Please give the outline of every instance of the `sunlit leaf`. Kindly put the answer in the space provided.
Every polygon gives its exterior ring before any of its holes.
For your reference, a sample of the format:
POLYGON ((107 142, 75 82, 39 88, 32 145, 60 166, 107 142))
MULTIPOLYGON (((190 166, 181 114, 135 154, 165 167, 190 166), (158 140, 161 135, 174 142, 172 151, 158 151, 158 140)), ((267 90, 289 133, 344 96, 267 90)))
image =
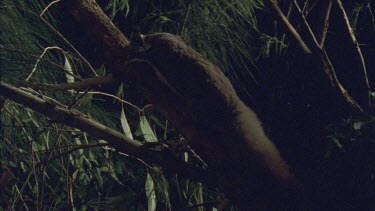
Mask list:
POLYGON ((74 83, 75 80, 73 76, 71 75, 70 74, 73 74, 72 66, 71 65, 68 58, 64 55, 65 61, 64 66, 64 70, 68 72, 69 73, 71 73, 69 74, 65 74, 66 76, 67 82, 70 83, 74 83))
POLYGON ((139 126, 141 131, 144 138, 147 142, 157 142, 157 138, 154 133, 146 117, 145 116, 141 116, 140 118, 140 122, 139 126))
POLYGON ((129 138, 133 139, 133 136, 131 132, 130 127, 128 123, 127 118, 126 118, 124 109, 122 106, 121 114, 121 118, 120 116, 121 121, 121 125, 125 135, 129 138))
POLYGON ((145 184, 145 188, 148 205, 148 211, 155 211, 156 209, 156 196, 154 183, 152 178, 150 174, 148 172, 147 175, 145 184))

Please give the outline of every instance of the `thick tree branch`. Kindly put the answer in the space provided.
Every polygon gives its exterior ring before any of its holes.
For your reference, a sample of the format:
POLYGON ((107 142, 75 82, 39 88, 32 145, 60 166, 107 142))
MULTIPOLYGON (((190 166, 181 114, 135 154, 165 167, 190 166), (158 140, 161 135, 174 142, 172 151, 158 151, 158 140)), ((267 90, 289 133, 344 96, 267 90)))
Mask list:
POLYGON ((80 129, 83 131, 88 132, 92 135, 100 139, 106 140, 113 146, 120 151, 125 152, 131 154, 135 154, 139 151, 142 144, 139 142, 128 138, 124 135, 90 119, 85 115, 75 110, 69 110, 60 106, 55 105, 40 98, 30 94, 20 89, 5 83, 1 81, 0 87, 1 95, 14 101, 21 104, 26 106, 45 115, 55 122, 62 123, 69 126, 80 129))
POLYGON ((130 54, 133 50, 130 43, 129 39, 113 24, 108 16, 106 16, 99 6, 95 1, 91 0, 63 0, 57 4, 62 4, 64 10, 72 16, 78 23, 81 30, 87 33, 86 39, 97 45, 95 46, 101 48, 97 52, 101 53, 101 57, 103 58, 106 65, 112 67, 116 68, 118 62, 123 62, 130 54))

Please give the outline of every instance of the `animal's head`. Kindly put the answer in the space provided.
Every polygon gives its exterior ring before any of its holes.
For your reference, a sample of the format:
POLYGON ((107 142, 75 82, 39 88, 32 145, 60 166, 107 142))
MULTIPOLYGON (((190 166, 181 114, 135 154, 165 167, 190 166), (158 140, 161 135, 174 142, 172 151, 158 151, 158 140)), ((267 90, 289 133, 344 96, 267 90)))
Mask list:
POLYGON ((155 33, 153 34, 146 35, 140 34, 140 36, 142 41, 143 47, 146 50, 150 49, 152 47, 158 47, 162 45, 164 46, 178 43, 184 43, 182 39, 178 36, 168 33, 155 33))

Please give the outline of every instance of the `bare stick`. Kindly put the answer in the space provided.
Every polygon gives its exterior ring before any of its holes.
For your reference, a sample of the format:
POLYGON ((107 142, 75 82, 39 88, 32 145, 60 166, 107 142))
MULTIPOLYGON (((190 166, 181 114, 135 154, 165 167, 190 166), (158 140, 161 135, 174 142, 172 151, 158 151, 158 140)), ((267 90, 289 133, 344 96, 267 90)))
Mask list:
MULTIPOLYGON (((349 104, 351 108, 358 112, 363 112, 363 110, 357 102, 351 97, 347 91, 341 84, 336 74, 335 70, 325 49, 321 47, 306 18, 298 4, 296 0, 294 0, 294 4, 300 14, 305 26, 309 32, 311 41, 313 44, 312 52, 309 48, 309 52, 315 55, 321 62, 323 68, 335 92, 342 96, 345 101, 349 104)), ((299 36, 293 27, 289 22, 278 6, 276 0, 268 0, 273 4, 276 11, 281 18, 282 18, 292 34, 298 40, 295 34, 299 36)))
POLYGON ((55 49, 63 51, 62 50, 61 48, 56 46, 51 46, 53 47, 46 47, 43 51, 42 53, 38 58, 31 72, 27 78, 26 77, 25 81, 28 81, 32 76, 36 70, 41 60, 47 52, 48 50, 52 50, 55 49))
POLYGON ((90 94, 97 94, 106 96, 111 97, 125 104, 129 105, 134 108, 138 110, 139 111, 145 110, 144 109, 144 108, 142 109, 133 104, 118 97, 114 95, 102 92, 98 92, 92 91, 87 93, 90 94))
MULTIPOLYGON (((79 145, 74 147, 55 156, 53 156, 49 157, 46 161, 42 161, 37 164, 38 166, 41 165, 45 166, 46 165, 51 161, 62 157, 66 155, 68 155, 78 150, 83 149, 89 149, 108 146, 110 145, 107 143, 98 143, 96 144, 79 145)), ((52 150, 54 149, 50 149, 48 150, 52 150)))
MULTIPOLYGON (((367 74, 367 70, 364 58, 360 47, 355 35, 353 28, 351 27, 349 19, 347 15, 344 7, 341 1, 342 0, 336 0, 342 14, 344 20, 350 37, 352 41, 356 48, 358 56, 359 56, 361 62, 363 74, 362 76, 367 90, 369 95, 368 96, 370 96, 370 86, 367 74)), ((370 104, 370 98, 368 97, 367 102, 369 106, 370 104)))
POLYGON ((313 41, 316 46, 316 47, 320 48, 315 35, 310 26, 306 18, 298 4, 296 0, 293 1, 295 6, 300 14, 302 19, 303 19, 305 25, 308 30, 311 37, 313 41))
POLYGON ((86 63, 86 65, 95 76, 99 76, 91 65, 86 59, 71 43, 56 29, 45 19, 43 17, 28 9, 20 6, 18 5, 13 5, 33 15, 37 18, 43 23, 53 32, 61 39, 65 42, 65 44, 69 46, 75 54, 77 54, 82 60, 85 65, 86 63))
POLYGON ((326 9, 326 13, 324 21, 322 30, 321 37, 319 44, 322 49, 324 46, 325 41, 329 26, 329 22, 330 14, 332 7, 332 0, 326 0, 328 1, 327 5, 328 4, 326 9))
POLYGON ((60 1, 62 0, 56 0, 52 2, 45 7, 45 10, 44 8, 40 15, 41 16, 45 15, 44 14, 49 8, 50 7, 54 4, 59 2, 60 1))
POLYGON ((39 84, 27 82, 23 83, 27 86, 36 89, 48 90, 53 91, 77 90, 79 91, 84 90, 102 85, 109 84, 115 81, 115 79, 112 74, 108 74, 110 75, 99 77, 84 79, 81 81, 73 83, 55 84, 39 84))
POLYGON ((310 54, 312 53, 308 46, 305 43, 299 34, 289 21, 282 11, 278 5, 276 0, 269 0, 270 2, 273 6, 277 13, 281 18, 285 25, 286 25, 290 32, 294 37, 303 49, 305 52, 310 54))

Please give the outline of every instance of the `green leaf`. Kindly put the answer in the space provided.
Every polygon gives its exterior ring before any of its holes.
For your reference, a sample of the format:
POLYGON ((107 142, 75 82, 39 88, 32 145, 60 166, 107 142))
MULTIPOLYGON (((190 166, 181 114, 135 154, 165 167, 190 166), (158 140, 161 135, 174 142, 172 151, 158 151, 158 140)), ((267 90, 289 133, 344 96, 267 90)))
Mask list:
POLYGON ((103 178, 101 174, 100 168, 95 168, 95 172, 96 178, 98 181, 100 188, 103 188, 103 182, 104 184, 103 179, 103 178))
POLYGON ((145 116, 141 116, 140 118, 140 122, 139 127, 145 140, 148 142, 157 142, 157 138, 154 133, 150 126, 148 121, 145 116))
POLYGON ((122 107, 121 114, 121 118, 120 116, 121 121, 121 125, 125 135, 129 138, 133 139, 133 136, 131 132, 130 127, 127 120, 126 115, 125 117, 124 107, 122 107))
POLYGON ((156 203, 157 205, 156 196, 154 182, 150 174, 148 173, 147 172, 147 177, 145 183, 145 188, 148 205, 148 211, 155 211, 156 209, 156 203))
POLYGON ((24 173, 27 172, 27 169, 24 162, 22 160, 20 163, 20 166, 24 173))
POLYGON ((72 178, 73 183, 77 178, 77 174, 78 176, 79 169, 78 169, 73 173, 72 178))
POLYGON ((64 70, 68 72, 69 73, 71 73, 69 74, 66 74, 65 73, 66 77, 68 83, 74 83, 74 81, 75 81, 73 76, 71 75, 69 75, 74 73, 73 72, 72 67, 71 65, 68 58, 64 55, 65 61, 64 66, 64 70))

